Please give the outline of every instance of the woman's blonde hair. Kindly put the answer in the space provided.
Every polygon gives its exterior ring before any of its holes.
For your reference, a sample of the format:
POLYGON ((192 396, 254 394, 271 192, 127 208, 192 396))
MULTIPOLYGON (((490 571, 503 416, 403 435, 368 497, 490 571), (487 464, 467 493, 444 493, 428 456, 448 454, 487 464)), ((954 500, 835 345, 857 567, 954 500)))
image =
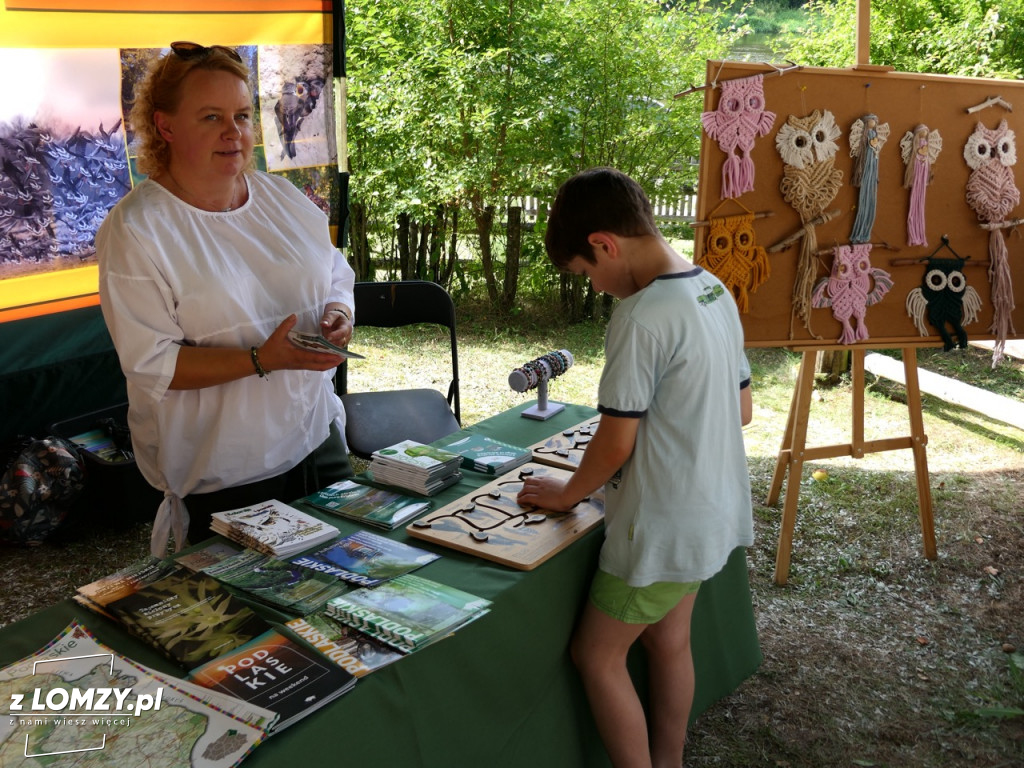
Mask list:
POLYGON ((141 83, 137 86, 128 119, 137 141, 137 167, 139 172, 150 176, 157 175, 167 170, 170 162, 170 147, 157 129, 154 119, 155 112, 160 111, 174 115, 181 101, 183 81, 192 70, 224 71, 235 75, 249 84, 249 69, 243 61, 238 60, 225 48, 215 46, 206 49, 203 54, 185 58, 172 51, 152 61, 141 83))

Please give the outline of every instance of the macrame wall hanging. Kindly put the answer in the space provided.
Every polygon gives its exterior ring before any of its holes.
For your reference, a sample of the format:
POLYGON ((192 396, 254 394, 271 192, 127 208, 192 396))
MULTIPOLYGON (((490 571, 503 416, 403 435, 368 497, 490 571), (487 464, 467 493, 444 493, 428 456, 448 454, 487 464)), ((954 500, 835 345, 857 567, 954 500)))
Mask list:
POLYGON ((990 129, 979 122, 964 146, 964 157, 971 171, 966 188, 967 202, 982 222, 982 227, 990 230, 989 241, 989 277, 994 320, 988 330, 995 336, 992 367, 1002 359, 1006 338, 1015 331, 1012 321, 1014 302, 1007 248, 1001 228, 1012 225, 1005 218, 1020 201, 1020 193, 1015 183, 1012 170, 1016 160, 1015 134, 1003 119, 995 129, 990 129))
POLYGON ((811 300, 816 268, 817 240, 815 228, 839 214, 838 210, 826 211, 827 206, 833 201, 842 183, 842 171, 834 167, 835 156, 838 150, 837 140, 841 133, 831 112, 816 110, 804 117, 789 116, 776 135, 776 147, 784 163, 783 176, 779 186, 783 197, 799 214, 802 225, 800 230, 770 248, 769 252, 774 253, 784 249, 797 240, 801 241, 792 299, 790 338, 793 338, 793 324, 795 317, 800 317, 809 333, 817 339, 810 326, 811 300))
POLYGON ((747 313, 749 309, 749 294, 756 291, 770 277, 770 264, 764 247, 757 245, 753 223, 758 215, 736 202, 744 211, 738 214, 716 217, 715 214, 724 203, 719 204, 709 215, 707 222, 699 222, 709 227, 705 248, 697 264, 711 272, 733 293, 739 313, 747 313))
POLYGON ((852 123, 849 136, 850 146, 850 154, 854 159, 850 182, 859 189, 858 200, 855 219, 851 231, 850 240, 854 243, 864 243, 869 242, 876 215, 876 206, 879 165, 879 154, 890 133, 890 129, 888 123, 879 123, 876 114, 867 114, 852 123))
POLYGON ((722 92, 716 111, 702 112, 701 122, 710 137, 718 142, 719 146, 727 156, 722 168, 721 199, 735 198, 754 189, 754 163, 750 156, 756 138, 768 134, 775 120, 775 113, 766 110, 763 86, 763 75, 758 75, 730 80, 720 84, 722 92))
POLYGON ((830 276, 819 280, 812 295, 812 305, 816 308, 831 307, 833 316, 842 324, 842 333, 837 343, 847 345, 867 339, 869 335, 865 320, 867 308, 881 301, 893 285, 890 273, 872 266, 870 261, 871 243, 847 245, 838 245, 833 250, 833 262, 830 276), (856 327, 851 323, 851 319, 856 320, 856 327))
POLYGON ((907 243, 911 246, 927 246, 925 215, 926 190, 932 179, 932 168, 942 148, 942 140, 938 130, 929 130, 928 126, 921 124, 904 135, 900 142, 901 154, 905 167, 903 187, 910 190, 909 210, 907 220, 907 243))
POLYGON ((892 264, 926 263, 926 270, 921 286, 910 291, 906 300, 906 312, 913 320, 921 336, 928 336, 925 320, 940 334, 946 351, 952 350, 957 344, 963 349, 967 348, 968 340, 964 326, 975 322, 982 304, 978 292, 968 284, 963 270, 967 260, 961 257, 950 247, 948 237, 942 236, 943 244, 931 255, 925 259, 905 260, 894 260, 892 264), (943 258, 936 255, 945 247, 952 256, 943 258))

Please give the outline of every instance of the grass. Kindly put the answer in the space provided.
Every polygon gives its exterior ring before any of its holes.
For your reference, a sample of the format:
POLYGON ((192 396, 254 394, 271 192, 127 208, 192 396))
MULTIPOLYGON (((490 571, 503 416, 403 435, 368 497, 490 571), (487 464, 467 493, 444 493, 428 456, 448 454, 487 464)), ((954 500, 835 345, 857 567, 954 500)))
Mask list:
MULTIPOLYGON (((747 557, 764 663, 756 674, 699 718, 692 728, 684 765, 783 768, 865 766, 916 768, 1024 765, 1024 530, 1021 486, 1024 481, 1024 432, 926 396, 924 417, 938 553, 934 562, 923 558, 913 461, 909 449, 809 463, 802 475, 791 570, 785 588, 772 583, 780 509, 764 504, 775 467, 800 357, 782 349, 751 349, 756 415, 746 432, 757 538, 747 557), (824 469, 829 476, 817 482, 810 477, 813 469, 824 469)), ((509 371, 552 349, 568 348, 577 359, 572 369, 549 385, 552 400, 594 403, 603 356, 603 330, 598 323, 569 326, 528 311, 515 321, 494 321, 479 305, 459 307, 463 420, 467 425, 530 398, 508 389, 509 371)), ((2 549, 4 588, 0 593, 0 621, 9 622, 71 594, 74 586, 109 572, 147 552, 148 524, 122 532, 102 532, 29 550, 2 549)), ((445 386, 444 340, 424 330, 394 332, 360 329, 353 347, 369 355, 350 368, 350 388, 395 388, 410 383, 445 386)), ((988 352, 942 353, 920 350, 920 365, 1020 398, 1020 360, 992 372, 988 352)), ((807 443, 834 444, 850 440, 850 385, 842 380, 837 386, 816 388, 807 443)), ((879 380, 869 382, 865 411, 866 440, 908 433, 901 387, 879 380)))

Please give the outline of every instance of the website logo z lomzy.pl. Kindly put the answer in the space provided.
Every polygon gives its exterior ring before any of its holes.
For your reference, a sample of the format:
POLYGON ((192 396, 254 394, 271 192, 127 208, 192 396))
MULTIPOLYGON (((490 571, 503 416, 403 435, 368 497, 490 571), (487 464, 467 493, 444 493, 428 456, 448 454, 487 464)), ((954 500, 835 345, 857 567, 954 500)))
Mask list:
MULTIPOLYGON (((139 716, 142 712, 160 710, 164 688, 159 688, 155 694, 139 694, 132 696, 132 688, 104 687, 71 688, 56 686, 48 689, 36 688, 30 693, 13 693, 9 705, 9 725, 88 726, 108 728, 131 725, 131 718, 139 716)), ((114 680, 114 654, 106 653, 34 661, 32 674, 53 674, 53 667, 40 668, 44 666, 91 658, 109 659, 110 677, 114 680)), ((27 758, 101 750, 106 746, 107 733, 103 732, 100 744, 47 752, 30 752, 30 734, 26 734, 24 756, 27 758)))

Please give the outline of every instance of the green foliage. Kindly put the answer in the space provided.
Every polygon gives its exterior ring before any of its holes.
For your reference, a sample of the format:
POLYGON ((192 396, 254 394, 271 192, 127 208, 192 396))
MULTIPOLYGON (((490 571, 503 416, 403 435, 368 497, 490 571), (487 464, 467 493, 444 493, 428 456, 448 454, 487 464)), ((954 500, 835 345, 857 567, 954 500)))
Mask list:
MULTIPOLYGON (((496 276, 507 269, 501 238, 495 237, 493 261, 490 253, 492 232, 500 232, 506 208, 526 195, 549 201, 560 182, 577 170, 596 165, 613 165, 636 177, 654 195, 672 197, 694 182, 695 169, 685 161, 699 152, 699 99, 672 99, 685 83, 702 80, 705 60, 725 53, 716 31, 719 14, 695 0, 666 11, 655 0, 609 0, 581 3, 552 3, 541 0, 471 1, 365 0, 347 5, 348 116, 352 202, 365 210, 371 250, 393 249, 394 222, 401 213, 426 223, 439 205, 460 209, 460 244, 480 254, 482 277, 494 296, 496 276)), ((543 283, 549 278, 536 267, 537 247, 527 236, 520 261, 530 281, 543 283)))
MULTIPOLYGON (((871 63, 893 66, 900 71, 996 78, 1020 78, 1023 72, 1021 55, 1024 51, 1024 20, 1021 0, 995 4, 981 0, 877 0, 871 4, 871 29, 870 52, 871 63)), ((855 63, 856 0, 812 0, 805 7, 807 14, 806 24, 786 37, 784 43, 791 59, 812 66, 849 66, 855 63)))

